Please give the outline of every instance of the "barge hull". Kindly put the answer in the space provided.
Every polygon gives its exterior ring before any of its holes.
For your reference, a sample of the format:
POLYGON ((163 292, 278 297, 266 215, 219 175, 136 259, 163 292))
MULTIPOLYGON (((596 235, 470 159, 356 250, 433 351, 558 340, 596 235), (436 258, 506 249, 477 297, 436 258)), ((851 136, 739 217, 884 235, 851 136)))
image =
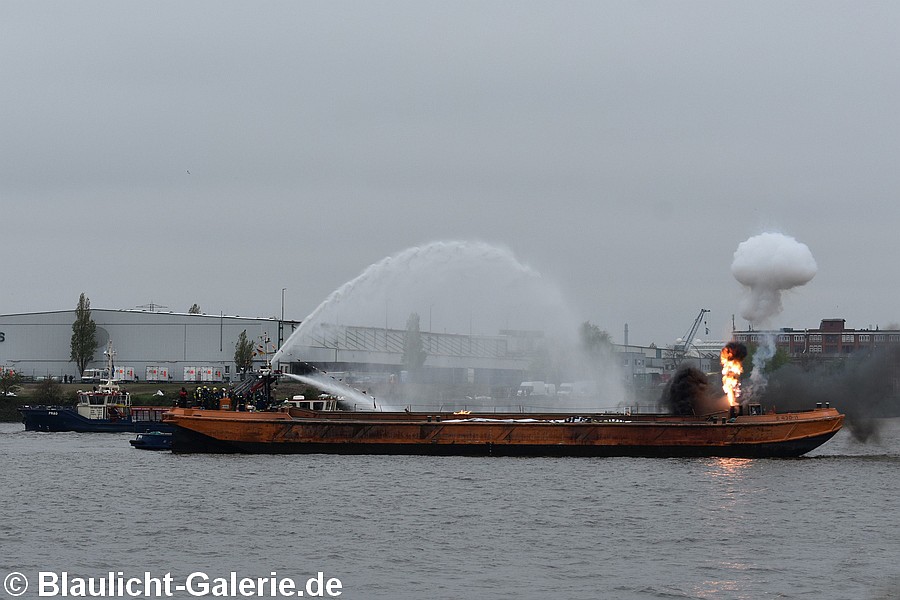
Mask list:
POLYGON ((315 454, 459 456, 538 457, 638 457, 661 458, 696 457, 770 458, 792 458, 801 456, 820 446, 833 437, 834 432, 799 440, 748 445, 712 446, 577 445, 497 444, 490 443, 470 444, 455 443, 443 444, 352 443, 318 442, 281 443, 259 442, 226 442, 189 430, 179 429, 174 433, 173 450, 177 453, 253 454, 315 454))
POLYGON ((477 422, 465 420, 424 421, 369 418, 356 420, 319 418, 295 419, 286 414, 254 415, 217 415, 215 411, 186 412, 166 417, 177 426, 173 439, 173 451, 179 452, 293 454, 323 453, 332 454, 464 455, 473 456, 635 456, 658 457, 797 457, 827 442, 841 427, 844 416, 831 409, 773 417, 739 417, 736 422, 713 424, 706 422, 662 418, 658 421, 564 423, 558 422, 528 423, 497 420, 477 422))

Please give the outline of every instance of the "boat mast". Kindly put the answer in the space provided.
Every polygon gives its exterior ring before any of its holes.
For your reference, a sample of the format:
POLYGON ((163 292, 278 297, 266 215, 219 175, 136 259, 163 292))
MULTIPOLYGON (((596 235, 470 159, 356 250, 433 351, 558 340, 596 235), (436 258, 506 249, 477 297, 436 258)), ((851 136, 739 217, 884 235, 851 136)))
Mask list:
POLYGON ((110 339, 108 342, 107 348, 104 352, 107 358, 107 377, 110 381, 113 379, 114 369, 114 358, 115 352, 113 349, 112 342, 110 339))

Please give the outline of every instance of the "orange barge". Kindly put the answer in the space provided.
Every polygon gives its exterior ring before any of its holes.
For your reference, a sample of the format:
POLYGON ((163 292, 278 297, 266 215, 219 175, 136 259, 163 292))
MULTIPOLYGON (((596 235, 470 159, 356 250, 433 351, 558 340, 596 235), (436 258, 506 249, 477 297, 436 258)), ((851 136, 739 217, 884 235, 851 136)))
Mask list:
POLYGON ((665 457, 699 456, 746 457, 797 457, 827 442, 842 427, 844 415, 829 407, 797 412, 761 414, 758 406, 747 414, 722 414, 704 417, 639 414, 478 414, 316 411, 290 408, 275 412, 245 412, 175 407, 164 415, 164 421, 175 426, 172 449, 176 452, 239 453, 304 453, 521 456, 632 456, 665 457))

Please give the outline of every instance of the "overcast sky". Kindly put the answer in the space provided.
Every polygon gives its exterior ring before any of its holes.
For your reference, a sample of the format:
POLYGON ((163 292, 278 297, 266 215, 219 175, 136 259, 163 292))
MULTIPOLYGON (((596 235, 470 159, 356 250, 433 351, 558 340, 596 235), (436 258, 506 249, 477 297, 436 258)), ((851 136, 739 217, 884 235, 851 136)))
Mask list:
POLYGON ((900 324, 900 234, 900 4, 893 2, 391 2, 215 2, 0 2, 0 246, 5 273, 0 283, 0 313, 72 309, 85 291, 95 308, 132 308, 153 302, 183 313, 196 301, 206 313, 276 317, 284 291, 286 318, 302 319, 334 290, 384 257, 439 240, 479 241, 508 248, 517 259, 557 283, 582 320, 593 321, 620 342, 628 322, 631 342, 665 344, 684 334, 701 308, 710 309, 708 339, 727 339, 743 293, 729 269, 739 242, 765 231, 785 233, 808 245, 819 268, 812 282, 788 294, 775 326, 817 327, 821 318, 845 318, 851 328, 900 324))

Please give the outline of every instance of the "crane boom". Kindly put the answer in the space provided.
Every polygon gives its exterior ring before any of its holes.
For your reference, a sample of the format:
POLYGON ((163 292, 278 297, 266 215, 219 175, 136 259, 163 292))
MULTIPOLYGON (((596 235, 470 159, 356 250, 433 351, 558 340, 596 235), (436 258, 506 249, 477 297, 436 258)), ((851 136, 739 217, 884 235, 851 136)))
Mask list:
POLYGON ((692 326, 687 335, 683 338, 683 342, 681 345, 679 355, 679 360, 684 358, 687 354, 689 350, 694 338, 705 315, 710 312, 708 309, 701 309, 692 326))

